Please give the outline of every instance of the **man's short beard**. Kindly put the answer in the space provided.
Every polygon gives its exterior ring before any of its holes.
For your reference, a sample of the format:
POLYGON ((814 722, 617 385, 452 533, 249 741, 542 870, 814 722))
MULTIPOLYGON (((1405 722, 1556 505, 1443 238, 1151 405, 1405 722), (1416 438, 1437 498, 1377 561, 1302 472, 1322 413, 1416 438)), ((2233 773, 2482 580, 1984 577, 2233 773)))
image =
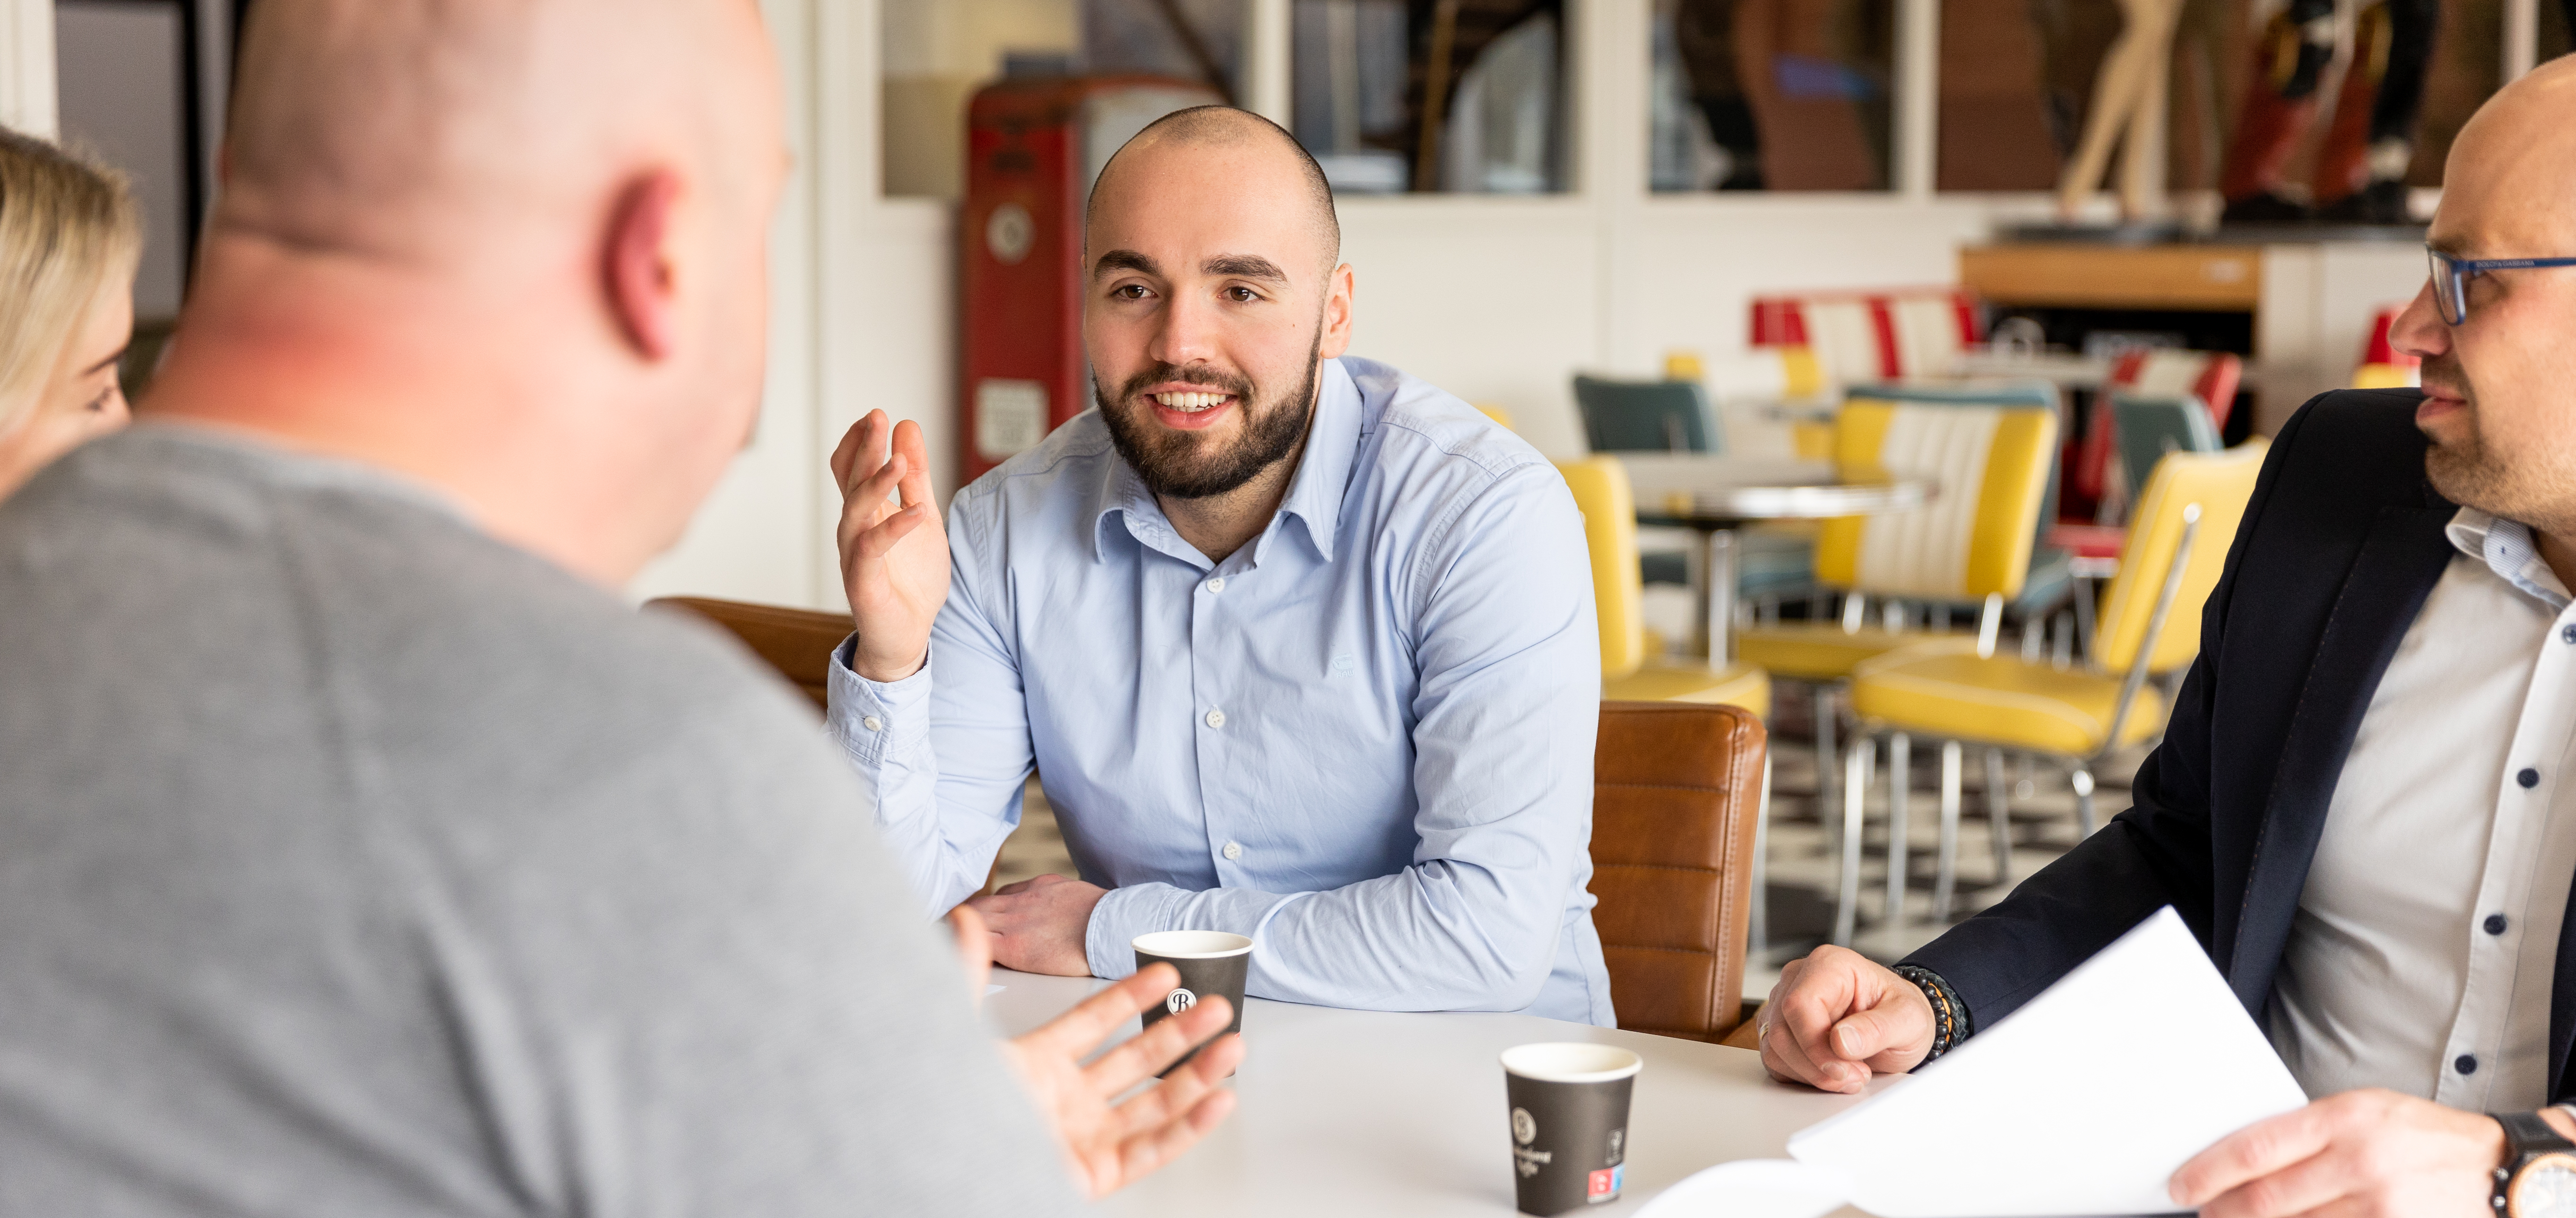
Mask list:
MULTIPOLYGON (((2459 413, 2463 436, 2448 443, 2438 441, 2427 431, 2426 475, 2436 491, 2451 502, 2511 518, 2504 509, 2515 497, 2515 474, 2494 456, 2485 442, 2474 398, 2467 398, 2459 413)), ((2425 373, 2436 376, 2442 383, 2459 386, 2466 395, 2466 380, 2453 357, 2437 357, 2426 362, 2425 373)))
POLYGON ((1095 378, 1095 390, 1117 451, 1158 497, 1195 500, 1228 494, 1294 453, 1304 439, 1315 407, 1319 382, 1321 333, 1319 329, 1302 383, 1291 395, 1274 402, 1255 403, 1256 387, 1245 378, 1157 363, 1133 375, 1116 397, 1095 378), (1246 427, 1234 443, 1215 452, 1202 452, 1201 434, 1168 430, 1159 435, 1140 416, 1151 408, 1140 395, 1144 387, 1162 382, 1200 385, 1233 395, 1246 427))

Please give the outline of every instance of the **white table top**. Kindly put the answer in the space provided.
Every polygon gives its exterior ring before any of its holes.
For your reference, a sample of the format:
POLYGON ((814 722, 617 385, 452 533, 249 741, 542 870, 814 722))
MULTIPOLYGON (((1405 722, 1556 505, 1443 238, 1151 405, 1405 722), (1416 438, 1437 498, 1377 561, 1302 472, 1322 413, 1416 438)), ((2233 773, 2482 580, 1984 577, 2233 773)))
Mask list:
MULTIPOLYGON (((1515 1213, 1503 1075, 1497 1057, 1505 1047, 1541 1041, 1592 1041, 1628 1047, 1646 1060, 1635 1085, 1623 1199, 1582 1213, 1633 1213, 1650 1197, 1704 1167, 1743 1158, 1783 1158, 1787 1136, 1858 1101, 1770 1082, 1752 1051, 1517 1015, 1380 1013, 1324 1008, 1252 999, 1245 1012, 1246 1061, 1235 1078, 1239 1107, 1223 1126, 1179 1161, 1109 1199, 1104 1210, 1119 1215, 1225 1214, 1230 1218, 1325 1215, 1504 1216, 1515 1213)), ((984 999, 986 1014, 1005 1035, 1032 1029, 1106 983, 996 971, 992 980, 1006 988, 984 999)))

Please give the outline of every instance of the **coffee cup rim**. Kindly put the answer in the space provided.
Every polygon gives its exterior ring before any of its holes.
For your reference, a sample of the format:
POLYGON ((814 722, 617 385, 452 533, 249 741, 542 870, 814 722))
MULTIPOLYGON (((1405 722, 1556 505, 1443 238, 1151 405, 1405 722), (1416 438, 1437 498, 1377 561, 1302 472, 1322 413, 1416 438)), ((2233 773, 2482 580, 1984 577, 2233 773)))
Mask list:
POLYGON ((1643 1058, 1632 1050, 1594 1042, 1541 1042, 1511 1047, 1499 1056, 1506 1073, 1537 1081, 1567 1083, 1592 1083, 1613 1081, 1635 1075, 1642 1069, 1643 1058))
POLYGON ((1148 932, 1131 940, 1132 950, 1163 959, 1216 959, 1245 954, 1252 950, 1254 942, 1251 938, 1227 932, 1188 930, 1148 932))

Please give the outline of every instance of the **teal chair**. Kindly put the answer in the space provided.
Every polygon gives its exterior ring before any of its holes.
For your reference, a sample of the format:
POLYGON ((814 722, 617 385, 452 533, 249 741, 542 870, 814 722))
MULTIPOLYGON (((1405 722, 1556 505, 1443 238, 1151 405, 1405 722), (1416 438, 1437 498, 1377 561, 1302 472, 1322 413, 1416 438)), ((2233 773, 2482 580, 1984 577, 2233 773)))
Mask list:
POLYGON ((2157 462, 2168 452, 2212 453, 2222 451, 2225 446, 2208 407, 2197 396, 2135 396, 2115 392, 2112 399, 2122 466, 2130 488, 2143 488, 2157 462))
MULTIPOLYGON (((1579 375, 1574 378, 1575 394, 1592 453, 1645 452, 1689 452, 1714 454, 1722 451, 1721 433, 1703 387, 1696 380, 1621 381, 1579 375)), ((1641 555, 1641 577, 1645 583, 1687 584, 1687 559, 1680 552, 1648 551, 1641 555)))
POLYGON ((1577 375, 1574 379, 1575 397, 1585 425, 1591 450, 1596 453, 1641 452, 1686 452, 1716 454, 1723 451, 1722 437, 1704 389, 1695 381, 1617 381, 1577 375))

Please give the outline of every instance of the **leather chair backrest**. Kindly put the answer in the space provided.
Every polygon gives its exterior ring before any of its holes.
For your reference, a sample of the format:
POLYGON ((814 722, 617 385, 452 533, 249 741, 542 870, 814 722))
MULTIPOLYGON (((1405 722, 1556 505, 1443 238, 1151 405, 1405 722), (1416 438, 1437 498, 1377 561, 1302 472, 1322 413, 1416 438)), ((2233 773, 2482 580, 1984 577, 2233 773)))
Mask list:
POLYGON ((831 654, 853 631, 849 616, 774 606, 700 598, 667 598, 650 602, 646 607, 692 613, 710 620, 739 638, 756 655, 814 701, 818 711, 826 705, 827 677, 831 654))
POLYGON ((1752 853, 1766 742, 1760 719, 1739 707, 1688 703, 1604 702, 1601 711, 1595 767, 1595 801, 1592 837, 1594 920, 1603 948, 1620 1028, 1714 1042, 1739 1023, 1751 895, 1752 853))

